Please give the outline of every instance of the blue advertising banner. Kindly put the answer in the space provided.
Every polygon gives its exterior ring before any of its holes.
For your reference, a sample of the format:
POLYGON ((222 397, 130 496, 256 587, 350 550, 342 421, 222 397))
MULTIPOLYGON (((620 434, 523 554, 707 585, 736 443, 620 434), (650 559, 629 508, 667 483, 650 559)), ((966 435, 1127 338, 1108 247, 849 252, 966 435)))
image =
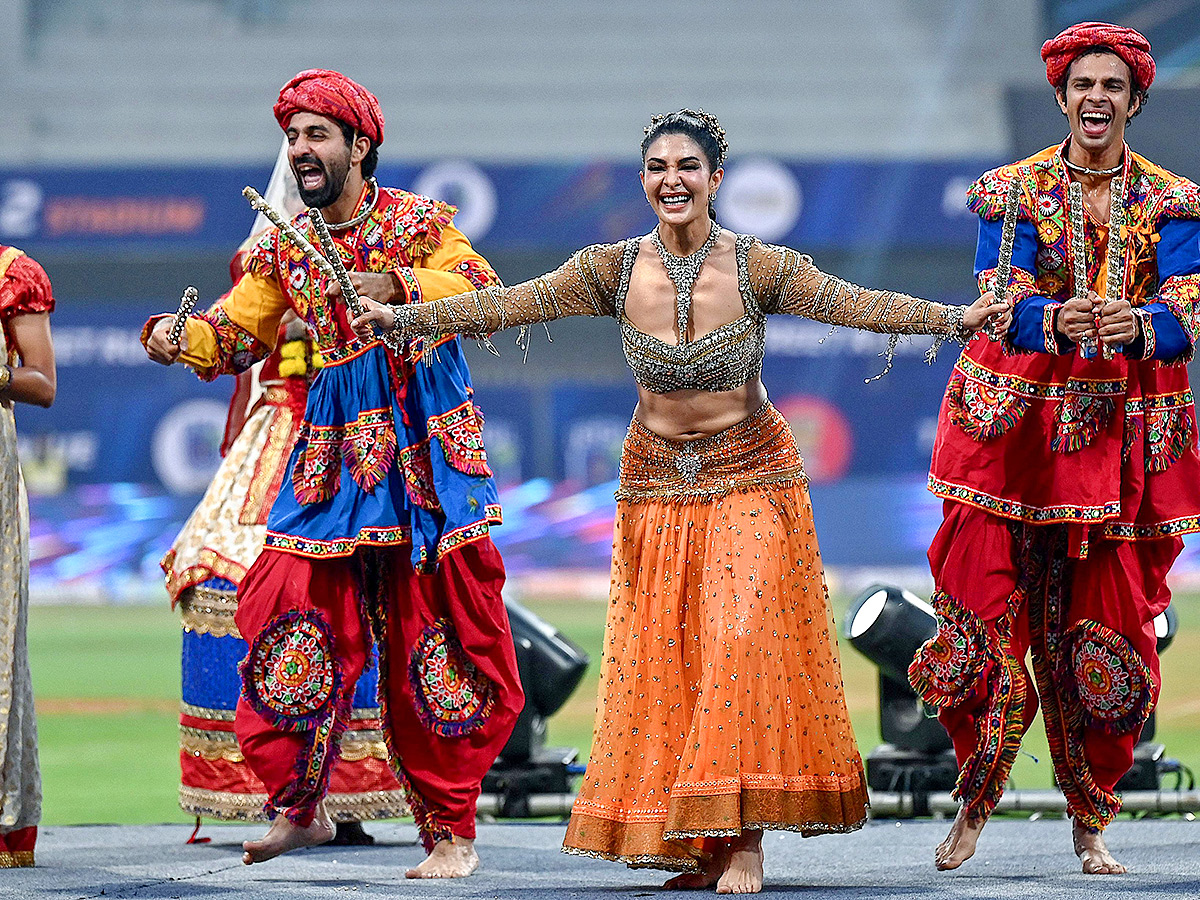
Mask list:
MULTIPOLYGON (((18 411, 21 448, 29 479, 42 491, 53 491, 56 485, 122 482, 157 484, 176 495, 201 494, 217 465, 229 399, 235 383, 229 377, 205 385, 183 367, 162 368, 148 361, 138 339, 142 324, 158 305, 117 304, 61 304, 52 317, 59 383, 57 402, 50 410, 23 406, 18 411)), ((927 469, 938 408, 958 348, 948 344, 931 367, 922 360, 930 339, 916 338, 900 342, 892 371, 883 379, 885 337, 786 317, 770 317, 763 373, 771 398, 792 423, 814 485, 835 483, 845 478, 921 473, 927 469)), ((486 417, 485 433, 499 482, 509 484, 544 475, 586 487, 615 479, 621 444, 637 399, 631 377, 611 384, 569 379, 553 383, 544 409, 527 385, 476 380, 477 399, 486 417)))
MULTIPOLYGON (((729 161, 718 201, 718 218, 730 229, 802 248, 841 248, 970 246, 975 236, 975 218, 964 209, 964 188, 995 161, 907 162, 801 162, 747 156, 729 161)), ((254 216, 240 194, 246 184, 264 188, 271 172, 268 164, 239 167, 85 168, 0 169, 0 242, 17 244, 28 250, 231 251, 246 236, 254 216)), ((566 253, 591 243, 611 241, 650 229, 654 221, 641 189, 636 162, 492 163, 451 160, 422 164, 381 164, 379 182, 441 198, 460 207, 457 223, 468 236, 492 251, 542 249, 566 253)))

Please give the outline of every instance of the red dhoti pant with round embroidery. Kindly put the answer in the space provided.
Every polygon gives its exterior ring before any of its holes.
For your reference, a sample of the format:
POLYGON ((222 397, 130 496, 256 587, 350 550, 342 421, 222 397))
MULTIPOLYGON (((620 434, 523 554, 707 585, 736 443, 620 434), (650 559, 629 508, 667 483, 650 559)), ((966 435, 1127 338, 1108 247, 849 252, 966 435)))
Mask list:
POLYGON ((442 559, 434 575, 414 572, 406 547, 359 549, 354 556, 316 559, 265 549, 240 584, 236 622, 251 647, 243 666, 243 694, 236 709, 235 730, 244 756, 269 793, 269 814, 282 813, 298 825, 308 825, 326 789, 335 745, 351 711, 351 691, 370 655, 372 639, 379 645, 381 717, 391 762, 404 787, 426 847, 452 835, 475 837, 475 807, 482 779, 507 740, 523 703, 511 633, 501 594, 505 570, 490 537, 457 548, 442 559))
POLYGON ((934 599, 939 624, 936 636, 924 645, 909 669, 914 688, 935 708, 952 739, 960 771, 956 792, 971 816, 988 816, 999 800, 1022 738, 1041 704, 1055 776, 1076 822, 1092 830, 1104 828, 1121 807, 1114 785, 1131 767, 1134 746, 1158 696, 1161 681, 1152 619, 1170 603, 1165 576, 1184 545, 1178 536, 1134 541, 1091 539, 1081 525, 1036 525, 1006 520, 967 505, 946 501, 944 520, 928 553, 937 589, 934 599))

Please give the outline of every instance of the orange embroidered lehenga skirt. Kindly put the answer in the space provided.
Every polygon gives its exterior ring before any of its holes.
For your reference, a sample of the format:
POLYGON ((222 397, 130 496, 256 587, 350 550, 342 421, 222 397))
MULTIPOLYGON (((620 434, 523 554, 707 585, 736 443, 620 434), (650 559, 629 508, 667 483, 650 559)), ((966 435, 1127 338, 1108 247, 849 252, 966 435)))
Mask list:
POLYGON ((722 433, 691 441, 666 440, 633 420, 623 450, 614 541, 612 580, 598 708, 591 755, 570 820, 563 850, 646 867, 680 871, 696 870, 720 840, 749 829, 786 829, 808 835, 855 830, 866 820, 867 793, 862 765, 846 710, 834 629, 801 460, 785 418, 767 402, 758 412, 722 433))

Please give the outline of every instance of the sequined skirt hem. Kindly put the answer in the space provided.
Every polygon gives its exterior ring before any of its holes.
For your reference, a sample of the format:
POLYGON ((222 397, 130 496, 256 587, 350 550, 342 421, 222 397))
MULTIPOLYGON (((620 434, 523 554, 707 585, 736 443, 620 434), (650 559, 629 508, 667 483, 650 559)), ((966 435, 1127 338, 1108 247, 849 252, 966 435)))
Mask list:
POLYGON ((698 860, 690 860, 666 856, 645 855, 631 856, 577 848, 564 845, 560 850, 565 854, 622 863, 633 869, 644 868, 683 873, 699 871, 700 867, 698 860))
POLYGON ((564 843, 563 852, 625 863, 632 868, 650 868, 686 872, 699 870, 701 861, 713 852, 711 841, 738 836, 747 830, 787 831, 809 836, 851 832, 862 828, 867 819, 867 788, 861 781, 855 786, 842 791, 779 791, 743 790, 739 793, 683 798, 684 804, 672 801, 670 810, 663 808, 653 821, 625 822, 589 813, 573 812, 564 843))

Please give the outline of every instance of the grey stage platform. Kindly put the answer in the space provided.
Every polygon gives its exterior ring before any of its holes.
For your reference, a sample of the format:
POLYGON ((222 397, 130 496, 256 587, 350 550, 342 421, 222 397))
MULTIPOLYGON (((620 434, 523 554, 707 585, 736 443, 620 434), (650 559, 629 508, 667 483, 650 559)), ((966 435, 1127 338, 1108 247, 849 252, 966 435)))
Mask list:
MULTIPOLYGON (((432 897, 537 900, 544 898, 637 898, 657 895, 665 874, 561 854, 562 824, 481 824, 478 841, 484 866, 476 876, 452 882, 407 881, 403 870, 423 858, 412 824, 368 823, 380 844, 364 848, 313 848, 249 868, 240 864, 240 840, 260 834, 262 826, 206 825, 202 832, 214 839, 207 845, 184 845, 190 828, 181 825, 45 827, 39 842, 36 869, 0 870, 0 898, 199 898, 215 900, 242 898, 432 897)), ((1026 898, 1126 898, 1130 900, 1181 900, 1200 897, 1200 823, 1174 819, 1117 822, 1109 829, 1109 845, 1133 870, 1127 876, 1082 876, 1070 848, 1070 823, 1062 819, 1032 821, 1007 818, 990 822, 977 855, 955 873, 936 873, 931 862, 933 847, 946 833, 948 821, 879 821, 854 834, 805 839, 784 832, 766 835, 767 895, 821 898, 1026 898)), ((707 891, 683 896, 709 896, 707 891)))

